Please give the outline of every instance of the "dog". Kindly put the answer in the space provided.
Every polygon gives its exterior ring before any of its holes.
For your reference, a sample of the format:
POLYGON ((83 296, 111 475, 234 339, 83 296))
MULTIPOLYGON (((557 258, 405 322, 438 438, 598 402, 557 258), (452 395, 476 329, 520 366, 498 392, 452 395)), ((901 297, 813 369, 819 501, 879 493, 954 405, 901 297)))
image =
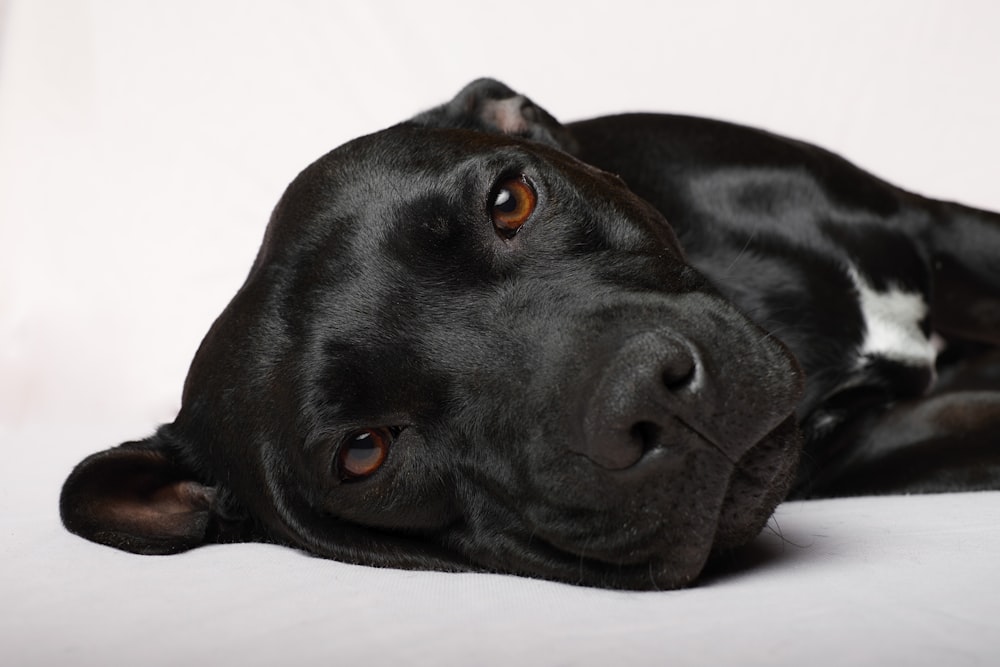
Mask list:
POLYGON ((88 539, 140 554, 171 554, 212 542, 264 541, 289 545, 317 555, 370 566, 507 573, 608 588, 667 589, 691 585, 712 559, 749 543, 784 498, 1000 488, 1000 215, 908 194, 816 146, 724 122, 680 116, 629 113, 562 125, 544 109, 496 80, 475 80, 448 103, 331 151, 298 175, 277 204, 246 282, 212 326, 191 363, 177 418, 147 438, 94 454, 80 462, 64 484, 59 507, 66 528, 88 539))

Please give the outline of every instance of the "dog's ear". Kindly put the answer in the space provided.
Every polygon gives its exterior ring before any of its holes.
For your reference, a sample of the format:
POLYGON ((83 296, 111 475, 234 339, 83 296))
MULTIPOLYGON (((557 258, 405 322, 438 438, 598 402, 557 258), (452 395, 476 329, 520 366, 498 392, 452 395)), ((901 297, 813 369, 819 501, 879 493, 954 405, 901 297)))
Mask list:
POLYGON ((148 554, 169 554, 187 550, 206 542, 216 493, 214 488, 198 482, 189 468, 176 460, 158 434, 146 440, 130 443, 91 455, 78 464, 64 484, 60 500, 60 510, 63 522, 70 531, 90 540, 135 553, 148 554))
POLYGON ((465 86, 450 102, 420 114, 412 119, 414 123, 434 127, 459 128, 516 136, 548 144, 569 153, 575 153, 578 146, 571 133, 544 109, 499 81, 483 77, 465 86))
POLYGON ((941 217, 932 228, 930 237, 934 271, 934 289, 932 309, 932 326, 943 334, 1000 345, 1000 215, 949 203, 941 203, 941 217))

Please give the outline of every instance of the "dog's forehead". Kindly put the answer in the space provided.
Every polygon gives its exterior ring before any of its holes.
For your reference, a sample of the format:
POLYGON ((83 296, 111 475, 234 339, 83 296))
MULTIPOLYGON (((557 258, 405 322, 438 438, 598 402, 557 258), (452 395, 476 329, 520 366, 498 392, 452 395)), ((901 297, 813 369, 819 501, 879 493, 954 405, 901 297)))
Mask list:
POLYGON ((562 162, 568 156, 547 146, 518 138, 457 128, 428 127, 405 122, 354 140, 328 153, 322 160, 355 175, 360 175, 355 169, 362 164, 366 169, 375 171, 413 173, 429 170, 437 174, 447 173, 449 167, 459 167, 468 160, 518 156, 525 158, 562 162))
MULTIPOLYGON (((352 141, 323 156, 314 166, 319 167, 314 174, 307 170, 299 177, 330 179, 345 188, 357 187, 363 191, 392 184, 399 193, 437 181, 445 181, 470 169, 512 168, 544 165, 546 171, 570 174, 574 177, 612 182, 624 189, 624 185, 615 177, 550 146, 522 138, 455 128, 426 127, 406 122, 352 141)), ((381 197, 394 195, 392 190, 379 190, 381 197)))
MULTIPOLYGON (((529 140, 462 129, 427 127, 405 122, 349 142, 320 157, 293 180, 273 212, 257 263, 279 262, 308 255, 311 247, 336 245, 342 254, 355 239, 364 242, 379 233, 378 228, 394 222, 392 214, 399 205, 434 194, 457 196, 473 180, 489 189, 494 179, 524 171, 563 185, 563 194, 605 201, 629 202, 635 199, 620 178, 584 163, 557 149, 529 140)), ((488 192, 482 192, 484 208, 488 192)))
MULTIPOLYGON (((471 163, 491 156, 497 157, 517 149, 517 141, 464 130, 429 128, 405 123, 353 140, 330 151, 305 168, 290 184, 273 212, 265 242, 266 246, 295 245, 325 229, 350 226, 359 213, 427 187, 444 182, 471 163)), ((531 154, 524 150, 522 157, 531 154)))

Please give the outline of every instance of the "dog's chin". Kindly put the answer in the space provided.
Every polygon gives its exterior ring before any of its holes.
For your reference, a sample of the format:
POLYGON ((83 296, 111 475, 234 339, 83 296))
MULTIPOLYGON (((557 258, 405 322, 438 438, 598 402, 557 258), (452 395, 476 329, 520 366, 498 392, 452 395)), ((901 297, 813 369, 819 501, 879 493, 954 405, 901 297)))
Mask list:
POLYGON ((692 542, 670 545, 654 542, 622 543, 620 554, 577 553, 547 544, 540 545, 537 537, 532 549, 537 560, 528 568, 518 568, 510 573, 543 578, 574 585, 610 589, 633 590, 670 590, 691 586, 704 568, 710 551, 706 544, 692 542))

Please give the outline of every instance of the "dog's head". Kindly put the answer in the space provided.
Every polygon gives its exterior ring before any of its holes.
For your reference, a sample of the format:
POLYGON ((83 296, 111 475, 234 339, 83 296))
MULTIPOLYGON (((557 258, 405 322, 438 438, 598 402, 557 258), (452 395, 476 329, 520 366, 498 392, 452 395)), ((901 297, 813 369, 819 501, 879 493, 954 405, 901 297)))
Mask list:
POLYGON ((278 205, 246 283, 209 331, 192 364, 178 417, 149 438, 93 455, 79 465, 63 488, 62 513, 68 528, 95 541, 142 553, 173 553, 208 541, 273 540, 344 561, 382 566, 500 571, 598 586, 640 588, 682 586, 696 578, 711 553, 744 544, 760 530, 791 483, 800 444, 793 414, 801 389, 800 372, 786 349, 732 308, 686 262, 666 221, 615 178, 537 141, 458 128, 406 123, 346 144, 318 160, 295 179, 278 205))

